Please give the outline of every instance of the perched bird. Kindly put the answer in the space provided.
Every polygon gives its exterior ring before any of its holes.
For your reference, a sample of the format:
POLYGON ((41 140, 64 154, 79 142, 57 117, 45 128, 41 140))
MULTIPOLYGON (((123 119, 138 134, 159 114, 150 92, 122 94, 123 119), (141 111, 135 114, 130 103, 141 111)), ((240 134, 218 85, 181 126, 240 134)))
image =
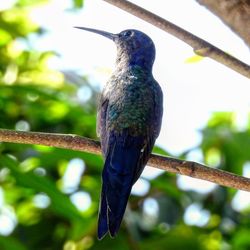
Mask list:
POLYGON ((126 207, 132 186, 137 180, 141 174, 148 160, 156 139, 160 131, 163 109, 163 95, 160 87, 153 77, 152 72, 152 68, 155 57, 155 47, 152 40, 147 35, 140 31, 132 29, 123 31, 118 34, 114 34, 99 30, 82 27, 75 27, 77 28, 96 33, 104 36, 114 41, 117 47, 116 67, 111 77, 104 88, 101 95, 97 118, 98 122, 97 128, 97 132, 101 140, 101 146, 105 162, 102 174, 102 190, 100 200, 98 227, 98 238, 101 239, 109 232, 111 237, 115 236, 119 229, 126 207))

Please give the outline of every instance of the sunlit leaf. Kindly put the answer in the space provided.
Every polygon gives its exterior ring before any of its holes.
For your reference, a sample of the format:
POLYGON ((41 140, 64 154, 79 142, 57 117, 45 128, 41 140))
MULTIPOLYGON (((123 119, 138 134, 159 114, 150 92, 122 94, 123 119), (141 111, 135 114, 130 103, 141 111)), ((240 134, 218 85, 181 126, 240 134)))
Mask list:
POLYGON ((54 88, 58 88, 62 86, 64 81, 64 77, 62 73, 51 70, 42 71, 38 70, 31 70, 24 72, 20 73, 19 78, 18 76, 18 81, 23 84, 29 84, 34 83, 37 85, 45 85, 50 86, 54 88))
POLYGON ((68 106, 61 102, 51 102, 49 106, 49 110, 48 111, 50 114, 51 115, 47 118, 50 119, 59 119, 66 115, 69 111, 68 106))
POLYGON ((38 30, 38 25, 33 22, 29 16, 29 11, 28 9, 20 8, 13 8, 9 10, 8 10, 3 13, 2 14, 2 21, 0 17, 0 26, 1 26, 7 30, 10 30, 15 36, 16 37, 20 36, 24 36, 30 33, 38 30))
POLYGON ((74 6, 76 8, 82 8, 84 4, 84 0, 73 0, 74 6))
POLYGON ((195 55, 192 56, 188 58, 183 62, 187 63, 196 63, 201 61, 205 58, 203 56, 195 55))
POLYGON ((8 43, 6 53, 7 51, 8 56, 12 59, 15 59, 21 55, 22 51, 22 49, 18 41, 14 40, 15 41, 10 41, 12 42, 8 43))
POLYGON ((19 7, 23 7, 32 6, 40 4, 48 3, 50 1, 48 0, 35 0, 37 1, 31 0, 19 0, 16 5, 19 7))
POLYGON ((38 167, 40 163, 40 159, 36 157, 31 157, 29 158, 28 158, 20 164, 20 167, 23 172, 27 172, 32 170, 38 167))
POLYGON ((0 29, 0 46, 2 46, 6 44, 11 41, 11 35, 6 31, 2 29, 0 29))

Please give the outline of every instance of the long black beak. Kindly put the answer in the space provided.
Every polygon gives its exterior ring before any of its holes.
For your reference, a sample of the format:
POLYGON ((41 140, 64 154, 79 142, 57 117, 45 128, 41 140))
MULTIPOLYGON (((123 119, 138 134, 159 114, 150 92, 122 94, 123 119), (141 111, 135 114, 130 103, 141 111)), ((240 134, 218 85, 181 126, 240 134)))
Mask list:
POLYGON ((104 31, 90 28, 82 27, 73 27, 75 28, 84 30, 95 33, 99 34, 110 39, 114 41, 117 36, 118 35, 114 34, 104 31))

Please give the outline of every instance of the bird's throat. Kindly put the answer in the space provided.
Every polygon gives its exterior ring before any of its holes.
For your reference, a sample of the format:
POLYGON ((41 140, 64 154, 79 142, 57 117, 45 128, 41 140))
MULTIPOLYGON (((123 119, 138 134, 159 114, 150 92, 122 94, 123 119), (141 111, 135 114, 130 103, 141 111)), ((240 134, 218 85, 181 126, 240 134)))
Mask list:
POLYGON ((124 53, 118 54, 116 61, 116 68, 119 69, 124 69, 132 67, 139 67, 146 71, 152 72, 153 60, 149 60, 145 55, 138 53, 127 55, 129 54, 122 52, 124 53))

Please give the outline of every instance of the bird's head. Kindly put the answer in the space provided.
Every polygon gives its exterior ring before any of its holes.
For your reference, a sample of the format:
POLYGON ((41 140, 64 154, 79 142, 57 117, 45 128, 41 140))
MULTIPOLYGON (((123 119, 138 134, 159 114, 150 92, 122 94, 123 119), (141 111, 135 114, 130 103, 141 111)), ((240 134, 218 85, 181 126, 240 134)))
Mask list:
POLYGON ((117 46, 117 64, 128 64, 125 66, 131 66, 135 65, 143 67, 145 69, 151 70, 155 57, 155 47, 153 42, 149 36, 142 32, 134 29, 125 30, 117 34, 110 33, 105 31, 82 27, 76 27, 76 28, 96 33, 108 38, 114 41, 117 46))

